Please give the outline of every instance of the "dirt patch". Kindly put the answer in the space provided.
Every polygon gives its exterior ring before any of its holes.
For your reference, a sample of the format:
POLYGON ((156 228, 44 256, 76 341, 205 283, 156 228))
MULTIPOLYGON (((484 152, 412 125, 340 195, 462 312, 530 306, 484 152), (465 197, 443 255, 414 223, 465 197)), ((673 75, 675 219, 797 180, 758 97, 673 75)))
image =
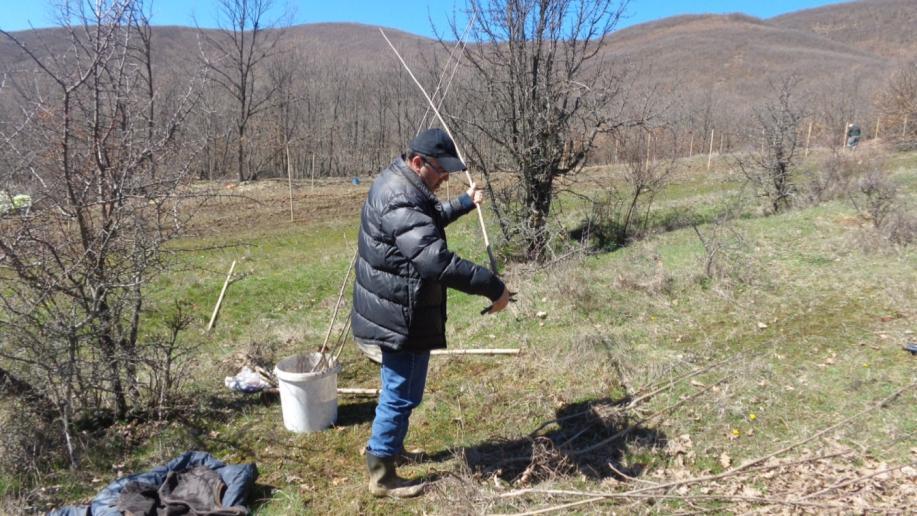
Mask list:
POLYGON ((292 225, 357 218, 362 204, 366 197, 371 181, 367 179, 356 185, 345 179, 328 179, 316 182, 314 190, 308 182, 294 182, 292 195, 293 216, 291 221, 289 184, 285 181, 265 180, 248 183, 219 182, 197 183, 193 188, 212 193, 214 197, 201 206, 191 222, 190 230, 194 233, 210 236, 256 229, 263 230, 286 228, 292 225))

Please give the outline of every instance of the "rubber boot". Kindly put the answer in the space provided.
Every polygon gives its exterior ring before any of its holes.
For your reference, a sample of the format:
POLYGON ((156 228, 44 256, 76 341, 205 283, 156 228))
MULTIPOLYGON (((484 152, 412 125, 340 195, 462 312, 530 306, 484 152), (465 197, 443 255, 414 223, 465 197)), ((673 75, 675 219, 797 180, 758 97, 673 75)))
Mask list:
POLYGON ((380 458, 366 452, 366 460, 369 476, 369 489, 371 494, 376 497, 408 498, 420 495, 424 490, 426 484, 419 482, 413 482, 399 477, 396 472, 395 458, 380 458))
POLYGON ((395 457, 395 463, 396 467, 415 464, 425 461, 428 457, 424 450, 409 451, 406 449, 402 449, 401 453, 395 457))

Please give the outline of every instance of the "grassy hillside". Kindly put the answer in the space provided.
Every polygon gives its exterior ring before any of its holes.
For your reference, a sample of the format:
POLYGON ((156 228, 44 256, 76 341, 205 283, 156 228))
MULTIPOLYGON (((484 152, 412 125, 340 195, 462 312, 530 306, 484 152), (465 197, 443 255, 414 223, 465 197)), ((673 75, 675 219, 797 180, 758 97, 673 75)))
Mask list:
MULTIPOLYGON (((276 397, 229 393, 222 385, 222 377, 236 373, 241 353, 275 360, 318 347, 354 246, 358 208, 367 188, 341 183, 297 186, 295 221, 290 223, 282 183, 243 186, 248 200, 233 197, 211 208, 199 225, 200 234, 176 245, 200 250, 178 254, 174 272, 151 289, 148 334, 176 299, 191 303, 195 321, 183 338, 192 348, 184 400, 175 414, 161 422, 120 424, 83 437, 98 444, 78 472, 60 471, 42 479, 43 491, 19 491, 16 477, 0 480, 8 507, 35 507, 88 499, 117 474, 145 470, 189 449, 205 450, 228 462, 256 462, 261 474, 253 502, 258 514, 423 512, 430 513, 510 512, 571 504, 586 512, 699 510, 745 511, 760 506, 844 511, 852 506, 894 511, 913 497, 917 388, 913 385, 915 359, 901 348, 914 339, 917 262, 913 248, 890 245, 843 199, 763 218, 750 204, 736 220, 698 225, 708 251, 691 227, 657 233, 616 252, 571 257, 545 269, 510 265, 507 277, 520 301, 498 316, 480 317, 481 299, 450 292, 449 340, 452 348, 519 347, 523 353, 513 357, 434 357, 424 403, 414 414, 406 445, 427 455, 404 472, 437 480, 434 491, 408 503, 372 499, 366 492, 361 449, 369 435, 374 406, 372 398, 340 397, 338 424, 321 434, 295 435, 284 430, 276 397), (203 332, 230 261, 240 260, 214 332, 203 332), (747 472, 738 466, 760 458, 747 472), (899 393, 882 408, 874 404, 899 393)), ((701 160, 687 161, 656 203, 657 212, 676 211, 690 220, 744 191, 725 159, 709 174, 701 160)), ((345 347, 339 386, 377 387, 379 370, 350 344, 345 347)), ((888 156, 883 168, 908 203, 917 196, 917 153, 888 156)), ((450 227, 450 246, 481 263, 485 259, 473 216, 450 227)), ((575 188, 582 192, 620 180, 614 168, 589 170, 575 188)), ((572 223, 581 213, 571 198, 558 207, 572 223)), ((807 166, 819 169, 818 156, 807 166)))

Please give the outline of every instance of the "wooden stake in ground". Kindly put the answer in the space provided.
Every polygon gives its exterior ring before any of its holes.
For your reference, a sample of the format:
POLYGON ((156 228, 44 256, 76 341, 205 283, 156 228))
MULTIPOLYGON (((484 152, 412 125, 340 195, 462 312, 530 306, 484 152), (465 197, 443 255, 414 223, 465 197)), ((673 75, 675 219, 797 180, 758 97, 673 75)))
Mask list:
POLYGON ((909 116, 910 115, 906 114, 905 115, 903 123, 901 136, 903 137, 906 136, 909 116))
POLYGON ((693 149, 694 137, 693 130, 690 134, 690 139, 688 157, 694 156, 693 155, 693 149))
POLYGON ((878 139, 881 119, 881 115, 877 117, 876 125, 875 128, 874 139, 878 139))
POLYGON ((232 263, 223 286, 217 301, 213 312, 207 328, 207 332, 210 332, 214 324, 216 319, 227 289, 229 283, 231 279, 236 263, 235 259, 232 263))
POLYGON ((710 142, 708 154, 707 171, 709 171, 711 167, 712 161, 712 154, 713 150, 714 140, 715 129, 711 129, 710 142))
POLYGON ((804 156, 807 157, 809 153, 810 140, 812 132, 813 126, 813 122, 814 121, 810 120, 807 133, 805 149, 805 153, 804 156))
POLYGON ((311 191, 314 192, 314 188, 315 168, 315 154, 313 151, 311 159, 311 191))
POLYGON ((285 151, 286 152, 287 166, 288 176, 289 194, 290 216, 291 223, 294 219, 293 195, 292 182, 292 164, 290 160, 289 147, 287 144, 285 151))

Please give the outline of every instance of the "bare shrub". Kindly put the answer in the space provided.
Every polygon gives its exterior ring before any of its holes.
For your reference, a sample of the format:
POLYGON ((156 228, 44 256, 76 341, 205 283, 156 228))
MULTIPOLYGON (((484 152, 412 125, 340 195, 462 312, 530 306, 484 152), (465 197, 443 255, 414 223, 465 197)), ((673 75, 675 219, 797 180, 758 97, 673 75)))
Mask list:
MULTIPOLYGON (((570 236, 595 250, 615 250, 643 237, 651 231, 651 213, 656 195, 668 185, 677 165, 673 157, 656 159, 650 134, 661 131, 646 131, 642 129, 634 132, 622 132, 616 136, 618 151, 623 163, 623 186, 615 185, 602 189, 595 197, 580 196, 590 202, 590 209, 584 221, 570 232, 570 236)), ((661 128, 664 134, 666 128, 661 128)))
POLYGON ((15 35, 0 31, 33 69, 15 76, 21 88, 0 91, 21 101, 22 110, 12 122, 0 125, 0 161, 15 165, 0 171, 0 181, 19 179, 36 201, 31 213, 0 218, 0 366, 41 394, 55 413, 73 468, 79 464, 72 432, 76 421, 103 412, 119 420, 142 404, 140 358, 144 352, 140 329, 148 283, 168 267, 164 246, 181 233, 208 193, 187 189, 194 140, 180 130, 198 101, 194 86, 181 95, 167 96, 150 87, 152 70, 148 18, 142 0, 121 0, 113 2, 82 3, 78 11, 67 11, 72 5, 63 3, 61 17, 71 45, 60 57, 40 57, 15 35))
MULTIPOLYGON (((910 245, 917 237, 917 219, 908 205, 907 200, 900 197, 898 186, 880 169, 872 169, 863 177, 858 180, 855 188, 849 197, 850 201, 864 219, 868 220, 874 233, 893 245, 910 245)), ((869 244, 872 239, 864 238, 862 243, 869 244)))
POLYGON ((49 464, 66 464, 67 456, 63 451, 65 447, 59 425, 46 413, 37 410, 31 405, 15 398, 6 398, 0 401, 0 426, 3 430, 0 434, 0 472, 7 474, 24 474, 39 471, 41 466, 49 464))
POLYGON ((139 360, 145 367, 148 377, 145 384, 146 398, 150 406, 155 409, 159 419, 163 419, 165 411, 169 409, 176 393, 186 379, 190 356, 195 350, 180 340, 179 336, 193 321, 184 304, 177 301, 169 313, 164 314, 164 322, 166 326, 166 334, 154 336, 147 345, 142 348, 143 352, 139 360))
POLYGON ((877 104, 883 116, 884 123, 889 127, 887 131, 892 138, 901 142, 906 146, 913 145, 917 140, 917 60, 902 64, 899 68, 891 77, 885 89, 878 95, 877 104))
POLYGON ((620 288, 630 290, 643 292, 650 295, 657 295, 661 294, 670 295, 674 287, 674 277, 666 271, 664 264, 658 253, 653 253, 652 258, 653 267, 651 271, 642 270, 634 272, 633 276, 620 273, 615 277, 615 285, 620 288))
POLYGON ((911 209, 901 207, 893 212, 888 218, 885 229, 890 241, 895 244, 906 246, 914 243, 917 239, 917 217, 911 209))
POLYGON ((756 132, 751 139, 757 135, 760 142, 760 150, 754 150, 744 157, 737 159, 736 163, 758 194, 767 202, 772 213, 778 213, 789 208, 798 190, 794 175, 798 161, 800 122, 805 116, 804 104, 795 97, 801 79, 793 74, 778 83, 770 82, 774 97, 755 110, 756 132))
POLYGON ((700 278, 702 282, 708 282, 715 281, 724 286, 732 286, 752 283, 755 277, 754 273, 755 269, 752 248, 745 237, 731 224, 724 220, 718 220, 703 231, 696 224, 692 227, 701 243, 704 251, 700 259, 702 266, 702 274, 700 278))
POLYGON ((667 185, 675 169, 674 157, 667 159, 657 160, 653 153, 650 134, 645 135, 637 133, 636 137, 627 138, 622 136, 619 140, 619 148, 623 151, 624 171, 624 178, 627 188, 624 192, 619 192, 618 196, 623 202, 623 211, 619 211, 617 223, 616 245, 625 245, 629 240, 645 233, 648 229, 650 210, 656 195, 667 185))
POLYGON ((586 276, 580 269, 576 269, 558 281, 556 286, 558 299, 562 299, 577 311, 587 314, 599 309, 603 306, 603 302, 595 291, 593 286, 586 276))
POLYGON ((863 174, 864 166, 862 153, 856 155, 845 152, 840 152, 836 150, 821 160, 805 184, 805 203, 812 205, 846 197, 850 192, 859 177, 863 174))
POLYGON ((855 190, 850 197, 851 202, 860 213, 871 222, 874 228, 879 229, 885 225, 895 208, 897 197, 897 188, 880 170, 873 170, 857 181, 855 190))

